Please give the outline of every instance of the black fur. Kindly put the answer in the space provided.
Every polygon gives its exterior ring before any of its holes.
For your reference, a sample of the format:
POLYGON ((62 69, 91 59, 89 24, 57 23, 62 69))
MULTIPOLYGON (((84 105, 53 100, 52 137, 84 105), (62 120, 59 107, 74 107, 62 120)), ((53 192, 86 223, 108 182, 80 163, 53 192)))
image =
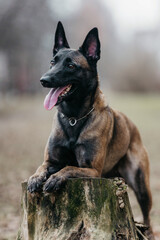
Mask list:
POLYGON ((100 56, 100 42, 98 36, 98 30, 95 28, 90 31, 87 36, 84 42, 79 50, 74 50, 70 49, 68 44, 62 24, 59 21, 57 28, 55 38, 55 43, 53 52, 53 58, 51 61, 52 65, 50 70, 43 75, 40 81, 44 87, 54 88, 55 87, 61 87, 69 84, 73 84, 73 86, 76 90, 69 96, 62 101, 60 101, 57 103, 59 110, 69 117, 78 117, 88 112, 94 101, 94 95, 96 90, 98 86, 97 72, 97 68, 96 64, 100 56), (84 58, 88 61, 89 68, 87 68, 81 64, 75 61, 75 58, 84 58), (71 63, 75 67, 72 69, 68 67, 71 63), (85 110, 85 104, 88 100, 88 104, 85 110))
POLYGON ((55 38, 55 42, 53 50, 53 56, 62 48, 69 48, 69 45, 66 38, 63 26, 61 22, 58 22, 57 31, 56 29, 55 38))
POLYGON ((89 62, 93 64, 97 62, 100 58, 100 43, 98 35, 98 30, 97 28, 93 28, 87 35, 82 45, 79 49, 80 52, 87 58, 89 62))

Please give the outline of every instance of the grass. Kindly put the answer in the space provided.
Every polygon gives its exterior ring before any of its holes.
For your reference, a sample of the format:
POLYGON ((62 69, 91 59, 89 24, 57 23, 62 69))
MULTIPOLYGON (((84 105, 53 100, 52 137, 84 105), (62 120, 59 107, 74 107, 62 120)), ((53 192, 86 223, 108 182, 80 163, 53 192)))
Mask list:
MULTIPOLYGON (((0 101, 0 167, 1 171, 0 186, 0 240, 10 240, 15 239, 20 222, 20 208, 21 186, 21 181, 22 181, 32 175, 38 166, 42 163, 44 148, 51 129, 53 115, 53 111, 47 112, 43 107, 43 100, 44 96, 39 96, 7 97, 1 96, 0 101)), ((150 159, 151 171, 151 185, 153 197, 153 207, 151 212, 151 216, 153 227, 158 239, 158 235, 160 231, 160 206, 159 201, 160 193, 160 183, 159 179, 160 173, 160 160, 159 162, 160 146, 160 96, 151 94, 140 95, 140 94, 107 93, 109 105, 114 108, 124 112, 139 127, 145 146, 147 147, 150 159)), ((137 203, 133 193, 130 190, 130 198, 135 218, 138 220, 142 217, 137 203)))

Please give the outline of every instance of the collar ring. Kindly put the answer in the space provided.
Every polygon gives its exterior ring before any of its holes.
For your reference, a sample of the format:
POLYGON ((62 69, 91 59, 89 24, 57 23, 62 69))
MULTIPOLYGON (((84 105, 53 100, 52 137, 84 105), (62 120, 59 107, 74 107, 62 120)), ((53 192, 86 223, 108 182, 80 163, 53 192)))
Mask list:
POLYGON ((69 117, 69 122, 70 126, 75 126, 77 122, 77 120, 75 118, 71 117, 70 119, 69 117))

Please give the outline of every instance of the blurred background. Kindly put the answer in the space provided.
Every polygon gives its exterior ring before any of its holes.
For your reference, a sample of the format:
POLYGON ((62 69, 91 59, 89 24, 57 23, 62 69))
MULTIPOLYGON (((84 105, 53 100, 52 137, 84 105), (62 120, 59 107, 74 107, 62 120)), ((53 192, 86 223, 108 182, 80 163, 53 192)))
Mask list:
MULTIPOLYGON (((48 70, 51 58, 56 26, 58 21, 62 21, 64 26, 69 44, 73 48, 79 48, 89 30, 94 27, 98 27, 101 44, 101 59, 98 64, 101 86, 110 105, 128 115, 136 124, 140 130, 144 142, 148 150, 151 168, 151 185, 153 196, 153 206, 151 217, 156 239, 160 239, 160 207, 159 203, 160 191, 160 163, 159 159, 160 151, 160 62, 160 0, 52 0, 4 0, 0 0, 0 177, 0 239, 15 239, 20 222, 20 213, 21 181, 30 176, 43 161, 43 152, 51 127, 54 111, 48 112, 43 108, 43 100, 48 91, 42 88, 39 81, 42 74, 48 70)), ((130 198, 134 214, 136 220, 141 220, 140 211, 133 194, 130 190, 130 198)))

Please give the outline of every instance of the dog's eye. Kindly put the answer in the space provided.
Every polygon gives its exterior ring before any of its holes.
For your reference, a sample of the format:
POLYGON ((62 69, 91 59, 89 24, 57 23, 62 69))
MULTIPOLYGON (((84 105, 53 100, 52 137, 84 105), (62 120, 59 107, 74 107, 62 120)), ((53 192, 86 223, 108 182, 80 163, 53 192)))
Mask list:
POLYGON ((75 69, 75 65, 73 64, 68 64, 67 67, 71 69, 75 69))
POLYGON ((50 64, 50 68, 55 65, 55 61, 53 60, 51 60, 50 64))

